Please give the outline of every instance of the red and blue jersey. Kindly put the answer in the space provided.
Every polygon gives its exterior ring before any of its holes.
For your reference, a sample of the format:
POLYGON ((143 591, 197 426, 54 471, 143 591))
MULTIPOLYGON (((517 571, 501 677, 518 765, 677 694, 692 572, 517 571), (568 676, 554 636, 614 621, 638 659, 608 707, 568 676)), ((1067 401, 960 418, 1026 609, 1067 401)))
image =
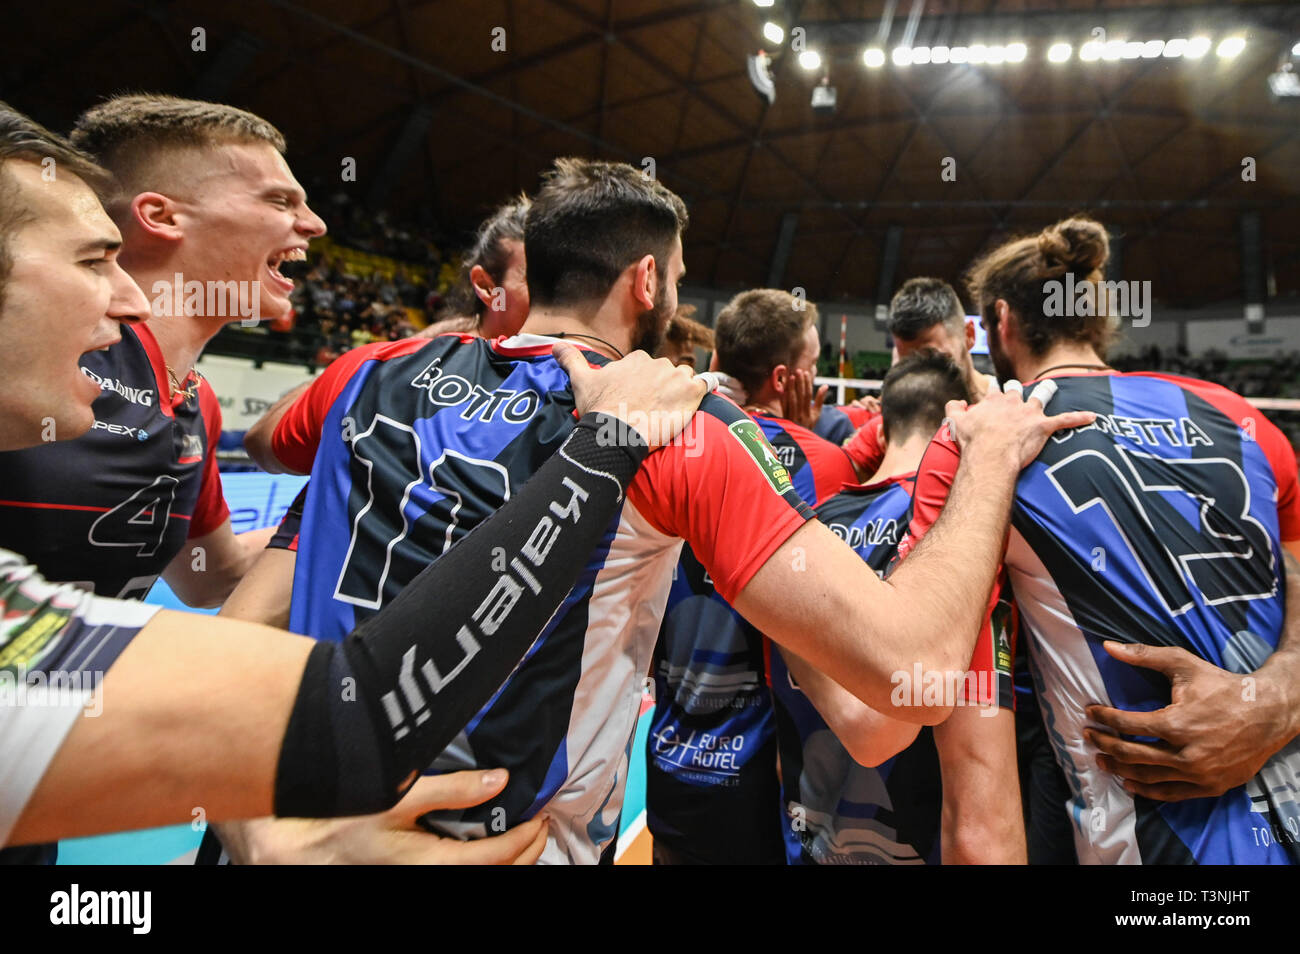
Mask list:
MULTIPOLYGON (((647 824, 658 846, 666 845, 674 855, 703 863, 782 863, 783 853, 772 707, 764 673, 762 636, 719 594, 707 572, 688 545, 675 572, 654 658, 655 707, 647 745, 647 824)), ((754 418, 802 500, 815 504, 855 478, 853 468, 843 450, 788 420, 755 413, 754 418)))
MULTIPOLYGON (((518 823, 544 810, 552 823, 543 862, 595 862, 616 831, 642 689, 683 539, 688 542, 724 597, 733 599, 768 557, 812 515, 755 423, 730 402, 711 394, 676 441, 648 457, 628 491, 625 503, 574 588, 511 677, 431 767, 432 772, 507 765, 512 775, 504 792, 483 805, 425 816, 426 824, 445 833, 475 838, 518 823)), ((551 355, 554 339, 526 335, 489 342, 473 336, 446 335, 361 347, 333 363, 283 416, 272 437, 272 450, 285 465, 312 475, 304 506, 291 613, 291 628, 318 638, 339 640, 487 517, 559 447, 576 423, 568 377, 551 355)), ((396 729, 417 711, 397 699, 389 717, 396 729)), ((423 669, 408 675, 432 686, 442 675, 423 669)))
MULTIPOLYGON (((786 819, 788 861, 792 864, 939 864, 942 793, 940 764, 932 730, 925 726, 907 748, 874 768, 857 763, 792 676, 779 648, 768 642, 769 676, 774 702, 786 819)), ((846 488, 816 507, 816 516, 882 577, 893 567, 911 515, 914 475, 908 474, 863 486, 846 488)), ((962 704, 989 705, 1013 707, 1012 664, 1015 648, 1016 616, 1000 579, 990 596, 989 607, 963 687, 962 704)))
POLYGON ((141 599, 188 540, 213 532, 229 517, 214 454, 221 428, 221 410, 208 382, 198 379, 196 397, 177 395, 171 399, 165 360, 147 324, 121 328, 122 340, 105 351, 90 352, 81 358, 82 371, 101 386, 101 395, 93 402, 94 426, 83 437, 0 454, 0 545, 23 553, 49 581, 74 583, 103 596, 141 599))
MULTIPOLYGON (((1104 639, 1180 647, 1228 671, 1249 674, 1266 660, 1278 643, 1284 619, 1282 541, 1300 538, 1296 456, 1279 430, 1236 393, 1202 381, 1148 373, 1074 375, 1054 378, 1060 387, 1050 411, 1094 410, 1096 423, 1054 435, 1018 479, 1005 561, 1029 637, 1030 658, 1046 727, 1070 788, 1078 854, 1084 863, 1288 863, 1300 832, 1300 747, 1294 743, 1275 755, 1253 781, 1217 797, 1165 803, 1128 795, 1118 779, 1095 765, 1096 751, 1084 741, 1085 705, 1096 703, 1132 710, 1153 710, 1170 704, 1167 677, 1111 659, 1102 646, 1104 639)), ((922 536, 938 515, 960 458, 945 428, 928 448, 919 476, 910 540, 922 536)))

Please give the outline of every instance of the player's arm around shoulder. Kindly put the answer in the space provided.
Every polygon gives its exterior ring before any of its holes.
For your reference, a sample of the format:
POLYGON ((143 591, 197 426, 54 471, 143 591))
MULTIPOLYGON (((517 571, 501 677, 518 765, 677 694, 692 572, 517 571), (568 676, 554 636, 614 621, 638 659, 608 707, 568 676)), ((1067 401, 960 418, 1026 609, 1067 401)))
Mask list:
POLYGON ((887 581, 881 581, 841 539, 816 522, 798 527, 766 560, 732 602, 742 615, 781 646, 787 646, 877 711, 897 712, 900 719, 934 725, 949 716, 950 705, 897 706, 890 696, 895 672, 921 670, 943 672, 964 670, 972 654, 1004 546, 1015 479, 1021 468, 1037 456, 1050 433, 1093 422, 1095 415, 1081 411, 1046 417, 1042 403, 1054 394, 1054 385, 1026 400, 1019 392, 991 395, 970 409, 962 401, 948 404, 949 429, 962 449, 961 458, 944 511, 916 550, 887 581))

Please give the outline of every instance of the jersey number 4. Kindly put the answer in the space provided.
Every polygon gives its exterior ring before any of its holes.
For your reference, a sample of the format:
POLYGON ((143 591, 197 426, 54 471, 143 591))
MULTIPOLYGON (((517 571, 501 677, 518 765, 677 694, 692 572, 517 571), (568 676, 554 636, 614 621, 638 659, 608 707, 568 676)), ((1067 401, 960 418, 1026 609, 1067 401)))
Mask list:
POLYGON ((1268 597, 1276 592, 1275 555, 1265 528, 1250 513, 1250 486, 1240 467, 1229 459, 1168 459, 1115 447, 1118 459, 1098 450, 1083 450, 1048 468, 1047 475, 1076 514, 1099 506, 1105 513, 1170 615, 1178 616, 1195 606, 1197 593, 1205 606, 1268 597))
POLYGON ((161 475, 150 485, 135 492, 127 499, 96 519, 88 531, 88 540, 93 545, 101 547, 122 547, 133 548, 137 557, 152 557, 161 544, 165 535, 179 480, 173 476, 161 475))

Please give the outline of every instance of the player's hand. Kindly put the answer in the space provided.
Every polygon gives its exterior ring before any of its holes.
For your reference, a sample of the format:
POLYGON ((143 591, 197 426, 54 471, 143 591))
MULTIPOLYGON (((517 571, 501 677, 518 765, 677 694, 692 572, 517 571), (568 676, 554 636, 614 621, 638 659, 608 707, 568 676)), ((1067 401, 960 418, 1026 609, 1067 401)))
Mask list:
POLYGON ((1044 415, 1044 408, 1056 393, 1058 385, 1049 379, 1039 383, 1027 397, 1023 395, 1020 383, 1014 380, 1008 381, 1004 390, 999 390, 995 382, 986 398, 972 407, 965 401, 949 401, 945 409, 950 432, 965 457, 974 453, 988 453, 1014 459, 1019 470, 1036 458, 1049 436, 1057 431, 1092 423, 1096 416, 1093 412, 1077 411, 1051 416, 1044 415))
POLYGON ((690 367, 676 366, 666 358, 653 359, 643 351, 634 351, 625 357, 599 368, 591 367, 579 349, 565 342, 558 342, 552 352, 569 376, 579 414, 601 412, 615 416, 641 433, 652 449, 668 444, 684 429, 710 388, 710 379, 696 375, 690 367))
POLYGON ((871 395, 865 395, 850 402, 854 405, 864 409, 874 415, 880 413, 881 409, 881 403, 879 398, 871 395))
POLYGON ((819 419, 829 392, 829 386, 823 384, 814 397, 813 390, 813 376, 806 371, 800 369, 790 370, 787 379, 787 385, 781 396, 782 414, 785 418, 808 429, 812 429, 819 419))
POLYGON ((1266 678, 1227 672, 1181 648, 1107 642, 1103 644, 1109 654, 1122 662, 1161 672, 1171 680, 1171 705, 1151 712, 1128 711, 1099 705, 1085 707, 1088 717, 1119 734, 1155 737, 1163 741, 1154 743, 1129 741, 1101 731, 1085 729, 1085 739, 1099 749, 1098 766, 1124 780, 1124 787, 1129 793, 1163 801, 1217 796, 1248 781, 1295 733, 1288 705, 1265 684, 1266 678))
POLYGON ((326 864, 533 864, 546 845, 548 822, 542 815, 497 835, 465 842, 432 834, 417 824, 417 818, 429 811, 473 807, 500 793, 509 777, 504 768, 490 771, 474 770, 420 778, 395 807, 384 813, 333 820, 263 819, 245 825, 247 851, 244 860, 250 863, 326 864))

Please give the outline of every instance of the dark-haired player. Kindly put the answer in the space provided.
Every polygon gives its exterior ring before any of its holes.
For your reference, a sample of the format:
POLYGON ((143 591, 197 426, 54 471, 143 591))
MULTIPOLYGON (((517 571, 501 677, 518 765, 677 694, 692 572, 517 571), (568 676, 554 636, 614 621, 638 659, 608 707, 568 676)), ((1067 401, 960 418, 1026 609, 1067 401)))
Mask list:
MULTIPOLYGON (((993 379, 975 370, 970 351, 975 339, 974 322, 966 318, 959 297, 950 284, 938 278, 916 277, 907 280, 891 298, 887 328, 894 342, 895 361, 923 350, 933 350, 947 355, 960 370, 967 389, 967 401, 977 403, 994 385, 993 379)), ((845 443, 845 448, 863 478, 875 472, 883 453, 880 437, 881 420, 878 415, 860 425, 854 437, 845 443)))
MULTIPOLYGON (((647 778, 646 813, 656 862, 709 864, 782 863, 784 859, 772 707, 764 673, 762 637, 718 592, 690 545, 684 547, 670 590, 654 658, 655 706, 646 753, 647 778)), ((813 505, 855 479, 845 451, 781 416, 782 400, 795 374, 812 372, 819 349, 816 306, 777 289, 758 289, 739 293, 718 314, 714 336, 716 349, 711 367, 738 380, 748 396, 744 410, 754 418, 801 499, 813 505)))
POLYGON ((524 239, 524 225, 529 203, 527 196, 521 195, 499 207, 478 228, 473 245, 465 254, 457 287, 450 293, 447 316, 458 315, 474 318, 475 333, 489 339, 516 334, 522 326, 529 310, 524 239))
MULTIPOLYGON (((990 354, 1001 379, 1054 380, 1062 406, 1096 412, 1095 425, 1055 435, 1018 480, 1006 561, 1026 631, 1046 724, 1069 787, 1079 860, 1085 863, 1286 863, 1295 859, 1300 781, 1295 694, 1300 676, 1297 638, 1284 629, 1284 594, 1293 574, 1284 574, 1284 542, 1300 539, 1295 453, 1279 431, 1242 398, 1214 384, 1153 373, 1116 373, 1101 358, 1125 302, 1111 300, 1101 275, 1108 253, 1107 232, 1093 220, 1071 219, 994 249, 973 266, 969 285, 989 335, 990 354), (1066 286, 1077 296, 1062 305, 1066 286)), ((959 455, 945 430, 928 449, 916 486, 912 537, 925 534, 941 503, 959 455)))
MULTIPOLYGON (((993 593, 970 666, 964 673, 931 675, 907 671, 894 674, 898 693, 933 691, 936 675, 958 702, 949 718, 932 728, 900 723, 866 706, 787 649, 770 648, 769 675, 775 706, 791 864, 1024 863, 1025 841, 1018 794, 1010 669, 1015 638, 1014 610, 999 586, 993 593)), ((915 471, 949 400, 963 401, 967 388, 959 369, 943 354, 925 350, 903 359, 886 374, 881 397, 886 448, 880 468, 868 484, 845 488, 816 507, 817 516, 882 576, 890 568, 907 528, 915 471)))
MULTIPOLYGON (((376 812, 394 805, 427 761, 491 693, 536 636, 538 621, 554 610, 577 576, 576 565, 599 539, 642 453, 614 421, 598 414, 584 418, 564 447, 500 512, 501 518, 410 584, 404 595, 341 645, 317 644, 279 631, 100 597, 71 586, 50 584, 16 552, 0 549, 0 846, 188 820, 199 804, 211 820, 268 813, 315 816, 376 812), (383 720, 383 698, 399 690, 400 660, 408 650, 435 657, 490 611, 496 650, 460 670, 456 690, 428 703, 421 726, 398 737, 383 720), (536 557, 529 572, 537 588, 505 607, 496 593, 499 579, 480 572, 493 547, 536 557), (538 527, 552 528, 549 560, 528 549, 538 527), (339 705, 343 685, 353 702, 339 705), (557 527, 554 509, 569 513, 557 527)), ((113 345, 147 307, 145 296, 116 261, 122 238, 90 186, 108 187, 107 173, 59 137, 0 102, 0 450, 14 450, 90 429, 99 389, 79 371, 79 357, 113 345)), ((571 369, 584 406, 681 415, 696 405, 703 388, 669 365, 639 355, 611 371, 592 372, 571 349, 557 356, 571 369)), ((466 804, 503 786, 499 773, 472 773, 419 792, 421 803, 466 804)), ((540 851, 541 821, 485 845, 482 852, 447 851, 463 861, 528 858, 540 851)))
MULTIPOLYGON (((679 439, 640 473, 606 539, 529 656, 433 767, 442 771, 499 759, 511 765, 511 785, 484 807, 429 820, 438 830, 474 836, 546 810, 552 821, 544 861, 594 861, 614 836, 641 691, 683 538, 690 544, 721 594, 749 620, 830 672, 867 701, 887 705, 889 676, 905 658, 939 669, 963 667, 969 658, 984 596, 991 585, 1012 472, 1051 432, 1091 417, 1044 418, 1038 401, 1009 396, 950 411, 969 444, 951 522, 957 530, 949 546, 934 546, 884 584, 811 516, 757 424, 724 399, 708 397, 679 439), (944 580, 947 600, 926 597, 936 578, 944 580)), ((312 473, 294 584, 293 627, 331 641, 398 595, 417 568, 439 558, 460 536, 492 514, 572 429, 571 397, 550 353, 556 337, 582 345, 594 363, 657 344, 676 306, 676 288, 684 274, 680 237, 687 215, 679 197, 627 165, 562 158, 534 197, 525 225, 531 312, 519 337, 495 341, 450 336, 357 349, 332 365, 274 426, 269 444, 249 449, 261 463, 312 473)), ((412 690, 391 712, 398 725, 412 725, 430 681, 414 657, 408 674, 412 690)), ((920 706, 900 711, 901 717, 938 722, 947 711, 920 706)))
POLYGON ((697 349, 701 349, 710 354, 714 349, 714 331, 695 319, 696 308, 692 305, 679 305, 665 332, 663 341, 656 353, 656 357, 664 357, 676 364, 695 368, 697 360, 697 349))

